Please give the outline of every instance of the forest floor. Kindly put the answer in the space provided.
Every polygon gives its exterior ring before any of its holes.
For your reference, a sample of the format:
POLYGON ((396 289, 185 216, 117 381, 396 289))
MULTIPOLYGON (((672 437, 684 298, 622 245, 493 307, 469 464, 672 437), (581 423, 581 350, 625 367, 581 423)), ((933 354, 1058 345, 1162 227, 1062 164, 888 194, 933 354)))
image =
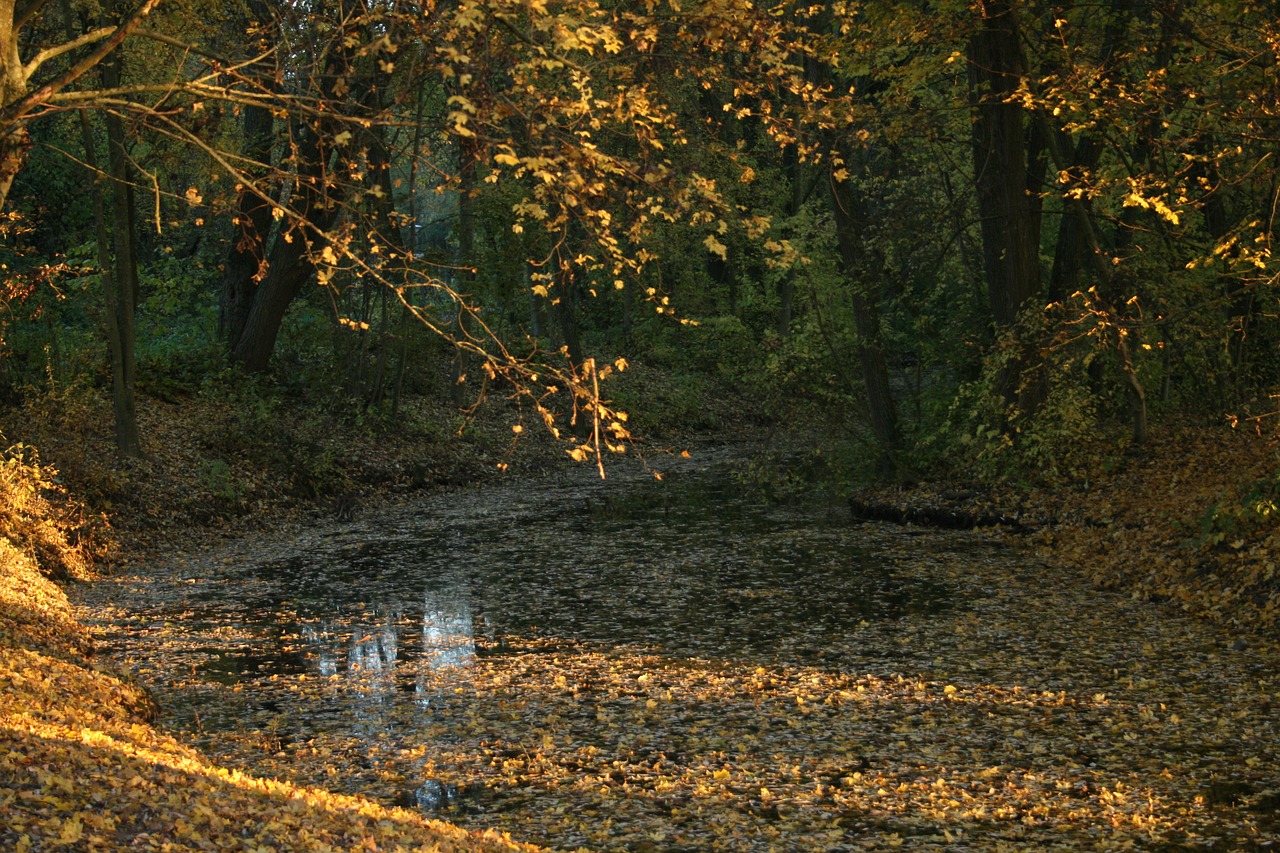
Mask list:
MULTIPOLYGON (((688 695, 724 756, 716 765, 663 768, 628 743, 602 778, 588 777, 581 754, 526 755, 510 767, 606 802, 611 787, 653 785, 636 803, 647 811, 648 835, 621 850, 701 849, 670 834, 673 811, 688 825, 702 820, 687 802, 722 808, 725 849, 734 849, 733 825, 751 826, 762 844, 791 850, 782 834, 801 816, 812 844, 943 849, 1025 849, 1026 831, 1058 826, 1080 833, 1064 844, 1155 849, 1271 849, 1280 789, 1275 752, 1278 653, 1272 635, 1277 613, 1274 444, 1263 437, 1217 427, 1161 431, 1144 451, 1112 459, 1085 480, 1051 490, 950 484, 875 492, 878 499, 996 511, 1019 519, 1019 532, 1003 534, 1038 568, 1008 575, 1009 587, 982 619, 910 638, 933 655, 933 664, 890 678, 838 675, 802 667, 782 671, 674 669, 657 660, 632 661, 662 675, 609 696, 611 712, 653 729, 671 695, 688 695), (796 732, 795 744, 829 742, 840 714, 848 718, 850 739, 874 737, 880 754, 869 757, 853 746, 812 763, 773 732, 796 732), (1008 647, 1015 606, 1044 615, 1033 642, 1008 647), (1163 606, 1149 609, 1088 590, 1090 583, 1163 606), (875 726, 891 717, 895 740, 875 726), (718 731, 736 719, 751 731, 718 731)), ((257 530, 313 527, 392 501, 504 475, 535 476, 561 464, 562 450, 538 438, 512 443, 512 412, 499 409, 465 424, 442 405, 421 413, 417 431, 336 430, 312 416, 279 425, 266 453, 236 449, 231 437, 244 423, 241 413, 151 400, 140 409, 148 460, 110 464, 109 436, 89 425, 107 421, 82 403, 46 409, 22 437, 63 472, 31 477, 12 461, 4 467, 10 512, 0 541, 0 795, 0 849, 74 849, 481 850, 526 849, 495 833, 472 834, 366 798, 331 793, 314 769, 344 757, 338 744, 309 764, 261 753, 258 766, 227 754, 219 764, 145 722, 153 705, 140 687, 92 656, 92 642, 47 574, 85 577, 93 560, 119 574, 171 550, 195 550, 257 530), (90 499, 93 511, 58 498, 64 486, 90 499), (35 535, 33 518, 54 528, 35 535)), ((544 711, 574 732, 582 700, 565 683, 597 683, 607 690, 618 661, 583 654, 567 661, 524 656, 522 678, 546 696, 544 711)), ((650 444, 654 460, 697 444, 674 433, 650 444)), ((762 433, 745 422, 736 439, 762 433)), ((464 740, 455 759, 474 762, 464 740)))

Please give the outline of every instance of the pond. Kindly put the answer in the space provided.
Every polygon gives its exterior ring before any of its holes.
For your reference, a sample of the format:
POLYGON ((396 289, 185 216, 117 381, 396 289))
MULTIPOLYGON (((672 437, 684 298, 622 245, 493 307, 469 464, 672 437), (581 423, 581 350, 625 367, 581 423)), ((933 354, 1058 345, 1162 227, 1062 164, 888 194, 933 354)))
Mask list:
MULTIPOLYGON (((1193 821, 1182 804, 1165 818, 1141 817, 1114 796, 1149 759, 1111 763, 1112 742, 1098 726, 1144 704, 1133 678, 1151 675, 1135 653, 1145 631, 1081 638, 1066 625, 1072 608, 1159 633, 1152 607, 1094 596, 987 535, 853 524, 840 504, 802 492, 770 504, 742 484, 732 459, 709 454, 653 470, 620 468, 604 483, 582 469, 553 480, 462 490, 331 527, 260 537, 103 585, 85 601, 109 650, 157 690, 167 724, 233 767, 427 810, 467 826, 500 828, 549 847, 633 850, 854 849, 882 846, 947 846, 983 836, 1023 845, 1032 829, 1126 839, 1187 838, 1203 821, 1222 821, 1210 805, 1193 821)), ((1179 662, 1183 674, 1210 666, 1219 639, 1179 622, 1171 634, 1195 640, 1179 662)), ((1266 790, 1257 763, 1242 796, 1261 800, 1266 790)))
MULTIPOLYGON (((436 501, 300 547, 296 553, 243 567, 235 611, 218 616, 250 627, 255 642, 200 664, 200 670, 225 681, 253 680, 265 675, 303 672, 367 680, 373 672, 392 690, 420 692, 429 675, 537 636, 547 643, 631 645, 667 655, 800 660, 828 656, 862 619, 891 620, 950 607, 953 599, 946 586, 901 573, 837 508, 813 500, 770 508, 723 471, 703 469, 622 483, 543 483, 519 493, 481 490, 436 501)), ((227 603, 221 589, 190 597, 193 610, 207 618, 227 603)))

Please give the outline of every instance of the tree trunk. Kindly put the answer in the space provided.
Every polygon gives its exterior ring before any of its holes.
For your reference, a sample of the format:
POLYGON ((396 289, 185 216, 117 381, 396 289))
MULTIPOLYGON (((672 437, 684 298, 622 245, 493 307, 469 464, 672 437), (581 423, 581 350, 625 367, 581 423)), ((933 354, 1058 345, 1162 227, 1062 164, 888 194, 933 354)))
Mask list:
MULTIPOLYGON (((1033 197, 1038 188, 1027 186, 1030 174, 1024 107, 1012 99, 1025 75, 1016 12, 1016 0, 979 0, 980 25, 968 44, 970 102, 974 115, 972 146, 989 307, 998 332, 1013 329, 1023 308, 1040 290, 1039 249, 1039 219, 1033 197)), ((1044 388, 1038 373, 1032 342, 1015 341, 1016 350, 999 378, 1003 397, 1023 415, 1033 415, 1043 400, 1044 388)))
POLYGON ((838 249, 845 283, 852 295, 860 371, 866 395, 870 422, 877 449, 877 471, 883 478, 898 475, 901 436, 884 353, 875 293, 869 294, 862 291, 868 281, 878 281, 880 271, 868 272, 861 236, 861 218, 848 184, 832 180, 831 195, 838 249))
POLYGON ((287 309, 316 271, 311 257, 315 249, 313 243, 324 240, 326 232, 336 221, 339 204, 336 192, 326 187, 325 177, 327 153, 321 145, 318 128, 300 128, 301 139, 295 144, 292 156, 297 165, 292 195, 298 219, 282 226, 269 252, 265 273, 256 287, 239 336, 231 343, 230 358, 249 373, 266 372, 287 309))
MULTIPOLYGON (((404 276, 403 270, 408 261, 407 243, 398 223, 395 210, 395 186, 391 176, 392 162, 392 146, 387 139, 384 125, 376 125, 365 130, 363 135, 367 144, 369 172, 368 182, 377 191, 371 191, 367 197, 371 198, 378 229, 373 239, 381 242, 376 257, 381 259, 380 264, 398 266, 402 272, 391 273, 399 276, 398 290, 403 290, 408 281, 404 276)), ((388 296, 388 287, 384 286, 379 289, 379 305, 377 356, 372 377, 364 389, 366 406, 379 403, 384 396, 387 370, 392 351, 392 303, 388 296)), ((403 308, 397 300, 394 304, 396 311, 403 313, 403 308)), ((384 284, 391 284, 390 280, 384 278, 384 284)))
MULTIPOLYGON (((34 89, 30 88, 29 74, 38 70, 43 61, 34 60, 31 68, 25 67, 19 48, 20 29, 34 21, 47 0, 30 0, 21 4, 16 0, 0 0, 0 211, 4 208, 15 178, 25 164, 30 141, 26 124, 33 112, 47 103, 49 99, 78 80, 108 57, 140 26, 162 0, 144 0, 112 31, 87 44, 92 46, 88 53, 34 89)), ((60 53, 45 51, 46 58, 60 53)))
MULTIPOLYGON (((272 225, 271 204, 249 186, 238 187, 239 196, 233 221, 232 245, 224 262, 220 302, 219 331, 230 352, 243 336, 257 290, 268 271, 266 246, 272 225)), ((242 107, 245 154, 248 159, 264 165, 253 170, 250 180, 260 180, 265 176, 271 155, 274 120, 267 108, 252 105, 242 107)))
POLYGON ((558 266, 552 298, 557 324, 572 367, 576 370, 584 363, 584 355, 581 343, 575 306, 575 285, 571 260, 566 256, 557 253, 557 262, 558 266))
MULTIPOLYGON (((474 202, 476 167, 480 155, 477 144, 472 139, 462 138, 458 140, 458 175, 459 179, 458 200, 458 213, 455 231, 457 251, 454 261, 456 272, 454 279, 454 292, 459 295, 470 295, 471 286, 474 282, 475 264, 474 245, 475 241, 474 202)), ((452 388, 453 402, 460 407, 466 404, 466 383, 469 367, 467 353, 461 346, 455 346, 454 381, 452 388)), ((468 313, 460 303, 456 310, 457 324, 457 341, 471 336, 467 326, 468 313)))
POLYGON ((1017 90, 1024 74, 1014 0, 985 0, 979 4, 983 19, 969 46, 969 87, 975 118, 973 129, 973 154, 990 308, 998 328, 1012 328, 1022 308, 1039 290, 1039 235, 1027 183, 1028 163, 1023 106, 1007 101, 1017 90))
MULTIPOLYGON (((267 371, 287 309, 316 271, 312 258, 328 238, 327 233, 337 221, 343 199, 343 186, 330 170, 331 151, 326 143, 340 126, 340 116, 335 114, 296 121, 290 149, 280 160, 292 166, 292 174, 286 176, 291 214, 279 226, 262 265, 256 241, 266 242, 267 234, 261 220, 265 210, 241 196, 241 209, 253 214, 241 226, 254 228, 253 236, 247 237, 246 256, 235 259, 243 271, 253 262, 257 273, 248 280, 225 282, 229 359, 251 373, 267 371)), ((353 78, 348 47, 341 38, 326 46, 324 64, 320 78, 326 81, 323 96, 356 112, 367 105, 366 100, 376 88, 369 80, 353 78), (349 87, 345 96, 339 96, 326 88, 341 79, 349 87)), ((254 119, 260 146, 266 118, 260 116, 254 119)), ((260 1, 251 6, 256 15, 263 16, 270 10, 260 1)), ((264 155, 259 163, 269 162, 264 155)))
MULTIPOLYGON (((789 219, 798 215, 808 195, 808 191, 805 186, 804 164, 800 161, 796 146, 787 146, 783 153, 783 166, 789 177, 790 195, 786 208, 786 214, 789 219)), ((778 284, 778 310, 776 318, 776 327, 779 337, 785 340, 790 337, 792 324, 794 317, 795 273, 788 273, 783 276, 778 284)))
MULTIPOLYGON (((0 109, 19 102, 27 95, 27 81, 19 49, 19 32, 15 20, 17 0, 0 0, 0 109)), ((10 121, 0 125, 0 209, 3 209, 15 178, 25 164, 30 144, 29 134, 25 122, 16 117, 10 121)))
MULTIPOLYGON (((105 222, 105 205, 99 182, 94 182, 95 210, 99 260, 103 267, 104 298, 112 378, 112 395, 117 449, 126 457, 141 457, 142 451, 136 420, 135 399, 134 314, 138 281, 134 221, 129 183, 131 178, 125 144, 123 123, 118 115, 107 113, 105 117, 108 146, 108 167, 112 182, 112 201, 113 221, 111 246, 114 250, 114 263, 109 256, 105 222)), ((114 56, 102 65, 103 85, 116 88, 120 83, 118 59, 114 56)), ((91 128, 86 114, 82 113, 82 137, 90 163, 98 162, 91 128)))

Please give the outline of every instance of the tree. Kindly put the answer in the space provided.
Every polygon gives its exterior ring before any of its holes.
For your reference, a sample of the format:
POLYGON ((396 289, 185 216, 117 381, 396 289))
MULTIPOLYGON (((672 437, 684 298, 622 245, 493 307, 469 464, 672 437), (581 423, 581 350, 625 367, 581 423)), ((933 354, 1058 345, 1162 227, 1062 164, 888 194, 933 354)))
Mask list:
POLYGON ((114 51, 140 27, 162 0, 145 0, 117 25, 101 27, 77 37, 52 43, 23 58, 24 38, 50 6, 49 0, 0 0, 0 210, 4 207, 14 180, 25 162, 29 145, 28 125, 54 97, 76 83, 114 51), (89 52, 46 80, 39 80, 39 74, 52 60, 85 47, 92 47, 89 52))
MULTIPOLYGON (((1045 171, 1040 138, 1016 95, 1025 86, 1027 70, 1023 52, 1017 0, 984 0, 976 6, 980 20, 968 43, 969 92, 973 111, 973 166, 990 308, 998 330, 1013 330, 1023 309, 1040 291, 1040 189, 1045 171)), ((1034 414, 1042 391, 1034 372, 1033 342, 1015 341, 1016 350, 1001 381, 1004 397, 1024 414, 1034 414)))

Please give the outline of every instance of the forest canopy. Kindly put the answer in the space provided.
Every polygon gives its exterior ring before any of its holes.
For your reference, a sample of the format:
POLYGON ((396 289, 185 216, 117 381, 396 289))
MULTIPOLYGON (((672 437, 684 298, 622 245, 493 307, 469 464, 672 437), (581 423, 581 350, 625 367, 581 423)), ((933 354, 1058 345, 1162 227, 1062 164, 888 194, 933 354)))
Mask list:
POLYGON ((835 2, 805 3, 468 0, 445 4, 337 0, 132 3, 35 0, 0 3, 0 191, 5 217, 0 386, 14 400, 77 384, 110 384, 120 450, 141 452, 132 406, 135 383, 155 393, 189 393, 224 371, 341 377, 339 393, 359 407, 390 407, 448 353, 461 405, 499 387, 585 457, 624 448, 638 400, 603 401, 600 382, 636 360, 693 377, 711 375, 756 389, 776 412, 813 400, 853 446, 848 476, 905 477, 958 459, 987 474, 1016 468, 1068 476, 1094 443, 1143 443, 1152 413, 1260 420, 1269 416, 1276 371, 1275 263, 1270 254, 1277 198, 1277 23, 1268 8, 1250 3, 835 2))

